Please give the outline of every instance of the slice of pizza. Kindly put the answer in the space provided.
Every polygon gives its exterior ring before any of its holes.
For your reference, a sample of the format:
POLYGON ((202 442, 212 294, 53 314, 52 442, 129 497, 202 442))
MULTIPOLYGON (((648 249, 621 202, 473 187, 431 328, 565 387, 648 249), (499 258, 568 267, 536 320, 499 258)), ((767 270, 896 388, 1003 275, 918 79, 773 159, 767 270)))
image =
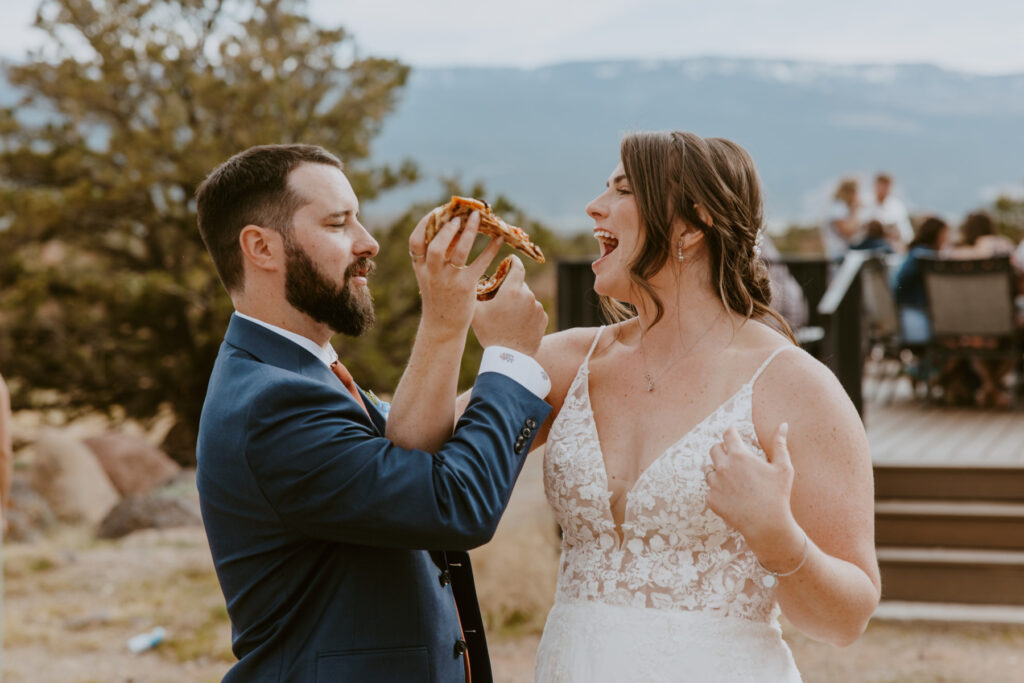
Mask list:
POLYGON ((499 264, 498 268, 492 276, 483 278, 479 280, 476 286, 476 296, 477 300, 484 301, 493 299, 501 285, 509 273, 513 262, 513 256, 506 256, 499 264))
MULTIPOLYGON (((502 238, 506 243, 538 262, 545 263, 545 258, 539 247, 531 241, 528 234, 521 228, 510 225, 494 214, 489 205, 484 201, 472 198, 453 196, 449 203, 435 208, 430 214, 425 230, 425 241, 428 245, 443 225, 457 217, 461 218, 463 226, 474 210, 480 212, 479 234, 502 238)), ((502 261, 493 275, 481 279, 477 286, 476 293, 478 300, 489 300, 493 298, 511 269, 512 257, 508 256, 502 261)))
POLYGON ((480 221, 479 234, 502 238, 507 244, 521 251, 537 262, 544 263, 545 259, 539 247, 531 241, 528 234, 521 228, 508 224, 496 215, 485 201, 453 195, 449 203, 435 208, 431 213, 426 226, 425 240, 428 244, 443 225, 457 217, 461 218, 464 225, 473 211, 480 211, 480 221))

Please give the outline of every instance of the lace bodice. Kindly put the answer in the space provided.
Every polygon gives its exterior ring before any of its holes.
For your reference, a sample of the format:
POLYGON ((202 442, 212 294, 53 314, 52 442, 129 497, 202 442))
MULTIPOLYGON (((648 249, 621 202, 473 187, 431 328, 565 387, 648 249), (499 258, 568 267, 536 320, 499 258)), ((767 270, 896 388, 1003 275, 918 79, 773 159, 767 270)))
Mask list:
POLYGON ((765 574, 740 533, 707 508, 705 470, 710 464, 710 450, 729 426, 735 426, 744 442, 763 458, 752 421, 752 392, 756 379, 781 348, 773 352, 745 385, 662 453, 640 476, 626 498, 621 540, 612 515, 605 466, 589 396, 589 359, 600 335, 599 331, 571 386, 549 436, 544 461, 545 493, 564 532, 556 602, 593 601, 625 606, 710 612, 765 622, 775 618, 774 590, 761 583, 765 574))

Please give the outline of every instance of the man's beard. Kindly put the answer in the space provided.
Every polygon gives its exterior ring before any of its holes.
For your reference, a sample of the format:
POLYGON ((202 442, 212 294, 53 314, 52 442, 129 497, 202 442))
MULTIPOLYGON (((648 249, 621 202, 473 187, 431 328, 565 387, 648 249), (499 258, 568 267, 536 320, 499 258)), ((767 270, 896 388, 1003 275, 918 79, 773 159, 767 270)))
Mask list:
POLYGON ((368 290, 351 286, 349 281, 353 275, 364 270, 369 274, 377 267, 369 258, 359 258, 346 269, 342 283, 338 285, 325 276, 304 250, 285 237, 284 242, 286 257, 285 292, 286 300, 295 308, 328 327, 335 332, 357 337, 372 327, 375 321, 373 302, 368 290))

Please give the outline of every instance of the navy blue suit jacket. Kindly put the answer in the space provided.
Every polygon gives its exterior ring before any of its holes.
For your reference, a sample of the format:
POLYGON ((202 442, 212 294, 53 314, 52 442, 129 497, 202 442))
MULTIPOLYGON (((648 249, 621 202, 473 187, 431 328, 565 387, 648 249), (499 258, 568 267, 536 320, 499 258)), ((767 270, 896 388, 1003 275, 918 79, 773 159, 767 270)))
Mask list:
POLYGON ((198 481, 203 518, 232 626, 233 650, 239 660, 223 680, 244 682, 287 681, 461 682, 464 678, 459 616, 468 642, 474 683, 490 682, 490 668, 466 551, 491 539, 535 433, 551 408, 517 383, 498 373, 481 373, 453 437, 436 453, 398 448, 384 437, 384 419, 367 399, 367 416, 324 363, 300 346, 259 325, 233 315, 209 383, 197 443, 198 481))

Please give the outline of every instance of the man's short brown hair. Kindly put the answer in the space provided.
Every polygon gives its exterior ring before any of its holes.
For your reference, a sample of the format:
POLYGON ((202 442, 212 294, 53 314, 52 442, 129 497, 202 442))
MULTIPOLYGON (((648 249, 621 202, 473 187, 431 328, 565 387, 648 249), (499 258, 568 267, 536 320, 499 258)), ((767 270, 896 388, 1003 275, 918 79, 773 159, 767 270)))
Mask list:
POLYGON ((255 146, 235 155, 212 171, 200 185, 196 193, 199 230, 221 280, 228 292, 236 292, 243 287, 242 255, 238 241, 241 230, 247 225, 258 225, 286 234, 291 228, 294 214, 306 201, 289 187, 288 178, 291 171, 301 163, 320 163, 342 169, 342 163, 337 157, 319 146, 300 144, 255 146))

